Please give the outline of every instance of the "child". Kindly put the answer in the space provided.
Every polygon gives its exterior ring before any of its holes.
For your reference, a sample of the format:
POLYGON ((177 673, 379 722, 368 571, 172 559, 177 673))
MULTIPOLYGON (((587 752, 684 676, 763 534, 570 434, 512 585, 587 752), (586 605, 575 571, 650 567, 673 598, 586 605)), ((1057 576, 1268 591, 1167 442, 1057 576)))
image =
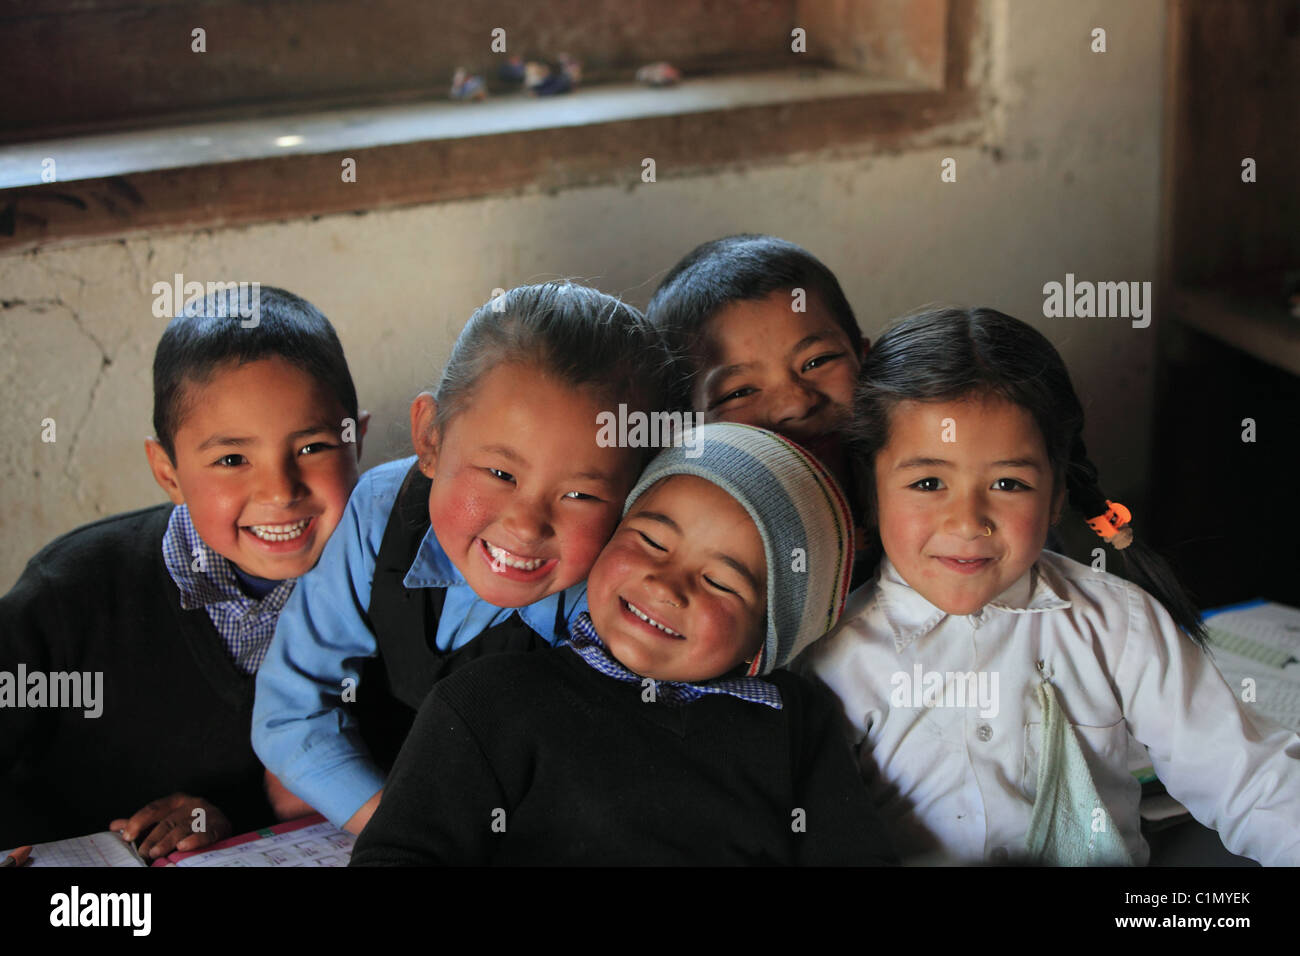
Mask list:
POLYGON ((424 392, 411 403, 411 433, 417 456, 374 468, 361 480, 347 507, 340 533, 291 598, 258 681, 253 737, 254 748, 285 786, 339 825, 358 833, 378 804, 384 777, 425 696, 437 680, 473 658, 492 653, 533 650, 562 638, 584 605, 586 574, 618 521, 619 509, 643 462, 641 450, 601 446, 596 440, 598 416, 624 403, 641 410, 661 407, 663 354, 657 352, 658 339, 639 312, 595 290, 566 283, 516 288, 475 311, 457 340, 434 396, 424 392))
POLYGON ((862 460, 874 470, 871 506, 884 552, 876 583, 854 594, 843 622, 802 660, 840 696, 859 748, 863 772, 887 822, 895 826, 903 856, 934 853, 960 861, 1020 860, 1053 864, 1145 864, 1150 852, 1139 831, 1139 784, 1126 767, 1130 736, 1146 746, 1162 783, 1203 824, 1218 829, 1227 848, 1266 863, 1300 864, 1300 738, 1244 708, 1200 645, 1204 632, 1194 608, 1160 559, 1135 540, 1125 507, 1106 501, 1082 440, 1083 412, 1061 358, 1044 336, 1025 324, 990 309, 934 311, 908 319, 882 336, 864 366, 855 427, 862 460), (1134 584, 1042 549, 1045 536, 1067 500, 1123 558, 1134 584))
POLYGON ((256 325, 245 325, 235 288, 193 304, 166 327, 154 358, 154 431, 145 448, 154 477, 173 502, 96 521, 58 538, 33 558, 0 607, 0 845, 44 841, 111 828, 141 842, 145 856, 197 848, 231 833, 265 825, 273 816, 262 790, 263 770, 249 743, 255 672, 270 643, 276 621, 296 578, 312 568, 340 518, 355 482, 365 424, 341 345, 330 323, 311 304, 278 288, 260 287, 256 325), (80 706, 30 707, 32 677, 47 686, 77 686, 80 706), (3 677, 26 673, 25 707, 4 698, 3 677))
POLYGON ((574 622, 568 648, 477 662, 435 686, 400 754, 380 808, 357 842, 352 864, 862 864, 886 862, 891 852, 835 726, 834 701, 810 683, 777 668, 833 624, 843 607, 851 560, 848 505, 826 470, 796 446, 768 431, 737 425, 706 425, 695 432, 697 457, 672 447, 655 459, 628 498, 623 522, 590 571, 588 612, 574 622))
POLYGON ((836 277, 823 263, 797 245, 768 235, 735 235, 702 244, 677 263, 660 284, 647 309, 647 318, 663 332, 679 366, 677 404, 705 414, 705 421, 728 421, 768 428, 797 441, 820 458, 844 487, 852 489, 848 464, 838 431, 851 417, 853 390, 862 360, 869 349, 836 277))

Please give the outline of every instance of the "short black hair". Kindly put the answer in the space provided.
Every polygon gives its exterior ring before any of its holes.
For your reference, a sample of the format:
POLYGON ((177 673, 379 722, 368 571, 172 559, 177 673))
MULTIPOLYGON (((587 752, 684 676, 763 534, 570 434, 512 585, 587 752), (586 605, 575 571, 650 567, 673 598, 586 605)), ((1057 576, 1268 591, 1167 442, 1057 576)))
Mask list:
POLYGON ((863 339, 854 314, 834 273, 812 254, 794 243, 768 235, 738 234, 700 244, 677 263, 661 281, 647 308, 647 319, 662 332, 675 360, 678 381, 674 396, 679 403, 689 403, 691 381, 698 372, 693 355, 706 322, 723 308, 734 301, 760 300, 777 291, 801 288, 820 302, 846 334, 855 352, 861 354, 863 339))
POLYGON ((153 365, 154 399, 153 425, 156 438, 175 464, 175 435, 186 414, 186 393, 189 386, 206 384, 221 367, 279 357, 305 371, 337 399, 345 414, 355 420, 359 412, 354 384, 337 333, 322 313, 311 303, 280 288, 255 284, 231 284, 189 304, 167 325, 157 347, 153 365))
POLYGON ((637 309, 612 296, 589 287, 565 281, 516 287, 489 301, 474 312, 456 340, 435 391, 437 410, 435 426, 444 433, 450 421, 466 408, 482 375, 499 365, 513 363, 533 365, 568 387, 588 389, 612 405, 619 402, 644 410, 659 410, 665 405, 670 362, 660 335, 637 309))

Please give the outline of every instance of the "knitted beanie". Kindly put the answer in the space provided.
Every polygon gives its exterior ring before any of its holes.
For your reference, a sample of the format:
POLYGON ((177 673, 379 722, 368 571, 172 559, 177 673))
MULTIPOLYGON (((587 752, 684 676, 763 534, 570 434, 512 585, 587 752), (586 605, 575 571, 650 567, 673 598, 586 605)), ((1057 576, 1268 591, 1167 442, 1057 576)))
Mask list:
POLYGON ((762 539, 767 565, 766 641, 747 672, 751 675, 765 674, 785 664, 832 627, 842 613, 850 582, 853 551, 853 530, 851 514, 845 496, 824 466, 804 449, 776 433, 746 425, 717 422, 684 433, 682 445, 667 448, 651 462, 627 498, 623 514, 660 479, 676 475, 692 475, 717 485, 743 506, 753 520, 762 539))

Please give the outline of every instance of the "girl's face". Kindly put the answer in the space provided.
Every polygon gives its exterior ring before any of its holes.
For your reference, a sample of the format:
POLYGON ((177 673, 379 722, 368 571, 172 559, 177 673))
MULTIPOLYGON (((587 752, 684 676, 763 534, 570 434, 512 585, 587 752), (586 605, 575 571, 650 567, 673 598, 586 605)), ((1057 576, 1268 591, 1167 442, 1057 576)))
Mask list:
POLYGON ((465 410, 453 418, 441 436, 432 427, 436 407, 428 394, 418 397, 412 407, 412 432, 423 473, 433 480, 428 506, 432 527, 447 555, 479 597, 498 607, 524 607, 583 580, 616 525, 626 495, 635 480, 636 451, 597 445, 597 414, 605 409, 591 393, 558 383, 534 366, 511 364, 498 366, 480 378, 465 410))
POLYGON ((901 402, 891 414, 889 441, 876 457, 875 472, 879 527, 884 550, 906 582, 930 602, 950 614, 970 614, 980 609, 1025 574, 1041 552, 1049 527, 1059 513, 1065 492, 1054 492, 1053 476, 1042 436, 1028 411, 997 397, 974 397, 949 402, 901 402))
POLYGON ((766 559, 759 531, 743 506, 717 485, 696 476, 677 475, 661 480, 639 497, 592 569, 587 589, 592 624, 615 658, 637 674, 659 680, 697 681, 720 677, 754 656, 762 643, 766 598, 766 559))

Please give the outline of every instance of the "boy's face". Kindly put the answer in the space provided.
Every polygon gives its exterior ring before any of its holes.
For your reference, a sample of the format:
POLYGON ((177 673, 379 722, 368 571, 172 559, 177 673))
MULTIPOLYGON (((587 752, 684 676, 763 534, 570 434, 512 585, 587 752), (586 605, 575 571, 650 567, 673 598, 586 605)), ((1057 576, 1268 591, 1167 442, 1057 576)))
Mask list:
POLYGON ((848 337, 815 294, 806 295, 806 311, 793 311, 794 298, 789 290, 779 290, 760 300, 731 302, 705 323, 693 401, 694 410, 704 412, 708 422, 722 421, 753 425, 775 431, 803 445, 830 465, 834 465, 840 440, 831 433, 850 418, 856 380, 863 356, 855 352, 848 337))
POLYGON ((672 476, 656 483, 637 500, 590 571, 588 597, 592 623, 613 656, 635 673, 659 680, 698 681, 720 677, 752 658, 762 644, 766 601, 766 563, 762 541, 753 520, 739 503, 715 484, 694 476, 672 476))
POLYGON ((206 383, 186 383, 183 398, 183 418, 173 437, 176 459, 174 466, 156 441, 146 443, 155 478, 176 504, 187 504, 194 526, 206 544, 250 575, 277 580, 301 576, 315 565, 325 544, 338 523, 358 475, 360 444, 368 415, 360 414, 354 443, 341 441, 345 412, 334 397, 307 372, 281 358, 275 357, 219 368, 206 383))
POLYGON ((1063 505, 1063 492, 1053 493, 1053 477, 1041 433, 1029 412, 998 397, 937 403, 902 402, 891 413, 889 442, 877 456, 875 473, 880 533, 885 552, 908 584, 934 605, 951 614, 972 614, 1005 590, 1030 568, 1041 552, 1049 526, 1063 505))
POLYGON ((452 419, 441 438, 432 432, 436 408, 430 395, 420 395, 412 405, 412 433, 424 474, 433 480, 428 506, 432 527, 448 557, 480 598, 499 607, 524 607, 583 580, 616 525, 624 499, 635 482, 638 451, 597 445, 597 417, 607 404, 588 391, 558 383, 533 366, 513 364, 496 367, 479 380, 466 408, 452 419))

